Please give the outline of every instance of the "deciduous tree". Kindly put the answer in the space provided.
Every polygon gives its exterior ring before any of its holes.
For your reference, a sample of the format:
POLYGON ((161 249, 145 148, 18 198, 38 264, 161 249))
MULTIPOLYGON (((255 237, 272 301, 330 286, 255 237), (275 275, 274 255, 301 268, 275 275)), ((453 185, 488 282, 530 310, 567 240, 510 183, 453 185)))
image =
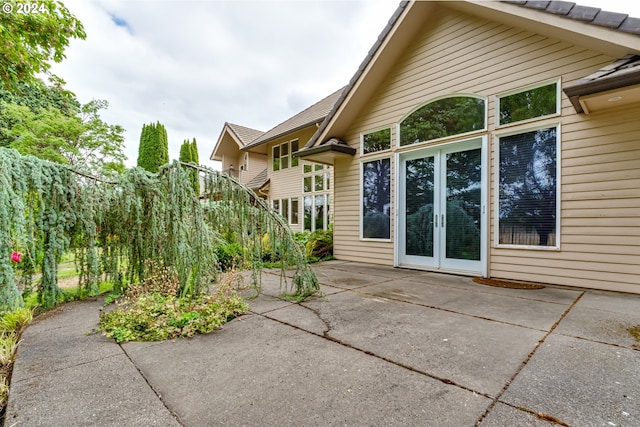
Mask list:
POLYGON ((65 58, 64 50, 69 45, 69 41, 74 38, 84 39, 86 35, 81 22, 71 14, 61 1, 49 0, 42 0, 38 2, 28 2, 13 0, 3 0, 2 5, 3 9, 0 13, 0 80, 6 88, 13 90, 21 82, 32 82, 37 80, 37 74, 49 71, 51 65, 49 61, 59 62, 65 58))

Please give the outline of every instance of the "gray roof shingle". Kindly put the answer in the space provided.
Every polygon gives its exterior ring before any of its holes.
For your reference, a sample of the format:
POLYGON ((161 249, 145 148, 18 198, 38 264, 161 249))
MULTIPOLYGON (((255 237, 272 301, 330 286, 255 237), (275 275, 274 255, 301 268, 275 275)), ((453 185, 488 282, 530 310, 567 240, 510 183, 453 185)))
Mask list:
POLYGON ((633 34, 640 35, 640 19, 632 17, 626 14, 606 11, 599 8, 584 6, 572 2, 562 1, 514 1, 506 0, 503 2, 514 4, 519 6, 538 10, 576 20, 633 34))

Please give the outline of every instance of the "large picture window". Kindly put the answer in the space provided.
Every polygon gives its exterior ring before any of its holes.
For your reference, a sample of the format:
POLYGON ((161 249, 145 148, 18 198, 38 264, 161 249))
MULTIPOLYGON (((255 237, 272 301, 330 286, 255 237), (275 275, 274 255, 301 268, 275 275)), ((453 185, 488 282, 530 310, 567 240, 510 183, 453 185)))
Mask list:
POLYGON ((558 134, 556 126, 498 138, 499 175, 498 180, 498 244, 533 247, 558 247, 558 184, 557 180, 558 164, 558 134))
POLYGON ((376 160, 362 163, 362 238, 371 239, 390 239, 390 216, 391 204, 390 200, 391 188, 391 167, 389 158, 376 160))
POLYGON ((400 147, 412 144, 485 129, 486 125, 486 116, 485 99, 467 96, 453 96, 428 103, 412 113, 400 123, 400 147))

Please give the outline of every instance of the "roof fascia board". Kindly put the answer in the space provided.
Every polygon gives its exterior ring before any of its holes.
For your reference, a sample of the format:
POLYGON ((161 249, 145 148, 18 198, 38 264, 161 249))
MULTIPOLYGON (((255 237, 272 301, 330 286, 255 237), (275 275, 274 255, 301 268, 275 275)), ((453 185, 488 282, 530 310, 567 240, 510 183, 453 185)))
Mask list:
POLYGON ((446 2, 446 6, 452 8, 489 19, 552 37, 557 38, 613 56, 623 56, 629 53, 640 53, 640 39, 637 35, 573 19, 547 12, 504 2, 494 1, 468 0, 460 1, 446 2))

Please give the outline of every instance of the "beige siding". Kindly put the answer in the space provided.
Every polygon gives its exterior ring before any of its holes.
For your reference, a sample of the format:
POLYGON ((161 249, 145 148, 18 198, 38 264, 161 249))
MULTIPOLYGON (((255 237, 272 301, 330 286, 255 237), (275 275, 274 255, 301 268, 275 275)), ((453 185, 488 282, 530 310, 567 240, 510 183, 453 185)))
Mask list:
MULTIPOLYGON (((313 135, 317 129, 315 125, 313 125, 304 129, 294 132, 288 134, 272 141, 267 144, 267 163, 268 175, 270 179, 269 202, 271 205, 273 200, 278 200, 296 198, 299 200, 298 225, 291 225, 292 231, 301 231, 303 228, 304 215, 303 198, 306 195, 314 195, 314 193, 303 194, 303 161, 299 159, 299 165, 295 167, 290 167, 277 171, 273 171, 273 152, 272 147, 293 140, 298 139, 299 143, 299 149, 303 148, 313 135)), ((330 179, 331 183, 330 190, 331 200, 333 200, 333 167, 330 171, 331 176, 330 179)), ((332 206, 331 211, 335 211, 332 206)))
MULTIPOLYGON (((244 184, 248 183, 267 167, 267 155, 251 152, 249 152, 247 161, 246 165, 246 169, 240 172, 240 181, 244 184)), ((240 165, 245 165, 244 158, 245 152, 242 152, 238 160, 240 165)))
MULTIPOLYGON (((395 125, 406 115, 432 98, 459 93, 473 94, 488 97, 488 132, 477 133, 488 137, 491 149, 490 167, 495 166, 494 135, 518 128, 526 130, 529 125, 495 129, 495 95, 550 79, 561 78, 562 87, 567 86, 616 59, 580 46, 466 15, 441 7, 437 19, 430 21, 409 47, 352 125, 342 138, 359 151, 354 158, 336 162, 335 227, 335 254, 338 259, 358 260, 391 265, 393 261, 393 242, 360 241, 360 159, 359 134, 391 124, 393 143, 397 146, 395 125)), ((577 114, 563 92, 561 117, 534 122, 530 125, 561 123, 561 212, 560 250, 536 250, 499 248, 494 245, 494 170, 490 174, 489 275, 498 278, 540 281, 564 285, 640 292, 640 133, 639 106, 586 116, 577 114)))

